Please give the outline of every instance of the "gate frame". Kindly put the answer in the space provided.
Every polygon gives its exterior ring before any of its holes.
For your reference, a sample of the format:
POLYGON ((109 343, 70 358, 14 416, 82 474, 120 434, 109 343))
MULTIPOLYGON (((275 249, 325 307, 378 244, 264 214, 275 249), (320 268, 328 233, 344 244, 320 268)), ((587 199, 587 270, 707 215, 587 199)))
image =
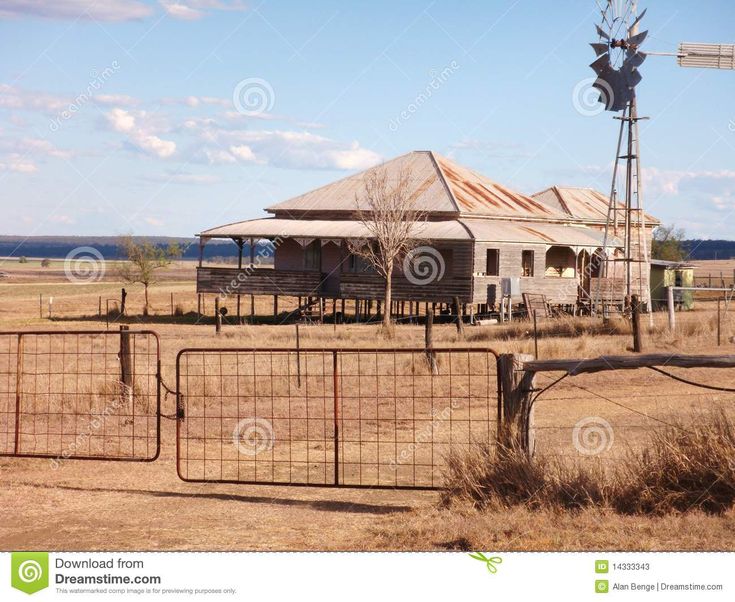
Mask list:
POLYGON ((492 355, 495 359, 497 386, 496 391, 497 403, 496 410, 497 414, 496 433, 500 434, 503 411, 502 379, 500 367, 501 355, 494 349, 486 347, 464 347, 408 347, 404 348, 322 347, 271 347, 194 347, 180 349, 176 356, 176 377, 175 381, 176 399, 176 466, 177 476, 183 481, 189 483, 207 483, 283 487, 341 488, 348 489, 406 490, 423 491, 432 491, 443 490, 442 486, 436 486, 361 484, 347 484, 339 482, 339 442, 338 411, 339 397, 337 393, 340 374, 335 370, 340 353, 379 353, 383 352, 406 353, 436 353, 455 352, 459 353, 482 352, 492 355), (219 353, 243 353, 267 352, 272 353, 323 353, 332 355, 334 386, 334 408, 333 413, 335 450, 333 455, 334 461, 335 483, 313 483, 301 482, 291 483, 227 479, 185 478, 181 473, 181 423, 186 418, 182 401, 180 359, 186 353, 219 353))
MULTIPOLYGON (((137 462, 150 463, 155 461, 160 457, 161 449, 161 385, 162 381, 161 368, 160 337, 156 331, 144 329, 145 330, 125 330, 130 336, 138 334, 152 336, 155 342, 156 350, 156 366, 155 370, 156 390, 156 406, 155 410, 156 422, 156 445, 155 454, 149 458, 132 458, 101 456, 81 456, 73 455, 67 456, 62 460, 87 460, 125 462, 137 462)), ((15 449, 17 449, 21 398, 18 384, 22 378, 22 372, 20 368, 20 359, 22 352, 22 339, 24 335, 44 336, 65 335, 91 335, 122 336, 122 329, 118 332, 102 329, 94 330, 52 330, 0 331, 0 336, 18 336, 16 367, 16 380, 15 435, 15 449)), ((23 458, 55 459, 59 458, 59 454, 0 453, 0 457, 23 458)))

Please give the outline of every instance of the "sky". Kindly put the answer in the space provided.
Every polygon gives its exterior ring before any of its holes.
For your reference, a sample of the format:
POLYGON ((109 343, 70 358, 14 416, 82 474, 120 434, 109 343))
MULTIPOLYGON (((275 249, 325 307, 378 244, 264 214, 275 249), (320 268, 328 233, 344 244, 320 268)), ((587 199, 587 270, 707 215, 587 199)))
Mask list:
MULTIPOLYGON (((599 110, 590 93, 595 25, 601 19, 595 0, 371 1, 107 0, 0 0, 0 202, 3 217, 0 235, 191 235, 213 226, 264 216, 263 208, 412 150, 433 150, 528 195, 553 185, 593 187, 608 193, 618 126, 611 113, 599 110)), ((645 208, 664 222, 684 228, 688 237, 735 239, 735 71, 682 69, 672 57, 649 56, 640 70, 644 79, 638 88, 639 113, 651 119, 640 123, 645 208)), ((735 43, 735 4, 730 0, 649 0, 641 28, 651 31, 643 50, 674 53, 680 41, 735 43)))

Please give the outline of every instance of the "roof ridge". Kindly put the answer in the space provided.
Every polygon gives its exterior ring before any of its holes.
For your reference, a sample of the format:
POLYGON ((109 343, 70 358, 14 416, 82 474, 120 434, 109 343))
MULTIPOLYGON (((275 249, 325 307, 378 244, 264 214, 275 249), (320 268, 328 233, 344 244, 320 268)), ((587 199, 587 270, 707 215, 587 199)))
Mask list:
POLYGON ((263 210, 270 212, 280 205, 292 201, 308 194, 316 192, 358 176, 378 167, 387 165, 408 155, 418 152, 427 152, 425 151, 417 151, 413 150, 402 154, 357 172, 343 177, 339 179, 324 184, 315 188, 289 198, 285 199, 267 207, 263 210))
POLYGON ((453 191, 442 169, 437 160, 433 151, 428 151, 431 160, 434 167, 437 172, 452 203, 455 209, 458 213, 462 213, 453 191))

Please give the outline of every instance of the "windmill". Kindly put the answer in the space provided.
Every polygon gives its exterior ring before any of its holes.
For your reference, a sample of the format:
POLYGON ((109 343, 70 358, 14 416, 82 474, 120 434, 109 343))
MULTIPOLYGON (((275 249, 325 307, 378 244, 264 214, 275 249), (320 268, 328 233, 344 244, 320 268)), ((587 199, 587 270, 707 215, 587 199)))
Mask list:
POLYGON ((639 116, 635 89, 643 80, 639 69, 649 56, 674 56, 681 67, 735 69, 735 45, 688 43, 680 44, 677 53, 645 52, 640 50, 648 35, 648 31, 640 31, 640 24, 647 11, 637 13, 637 0, 596 0, 601 13, 601 21, 595 25, 599 40, 591 44, 597 58, 590 66, 598 76, 593 85, 600 93, 599 101, 607 111, 618 113, 615 117, 620 123, 603 245, 603 256, 592 308, 602 307, 603 315, 610 305, 614 304, 616 281, 625 280, 625 307, 629 304, 632 295, 637 294, 650 310, 649 253, 643 204, 639 131, 638 122, 648 118, 639 116), (617 185, 622 180, 622 194, 617 185), (623 243, 610 245, 615 240, 623 243))

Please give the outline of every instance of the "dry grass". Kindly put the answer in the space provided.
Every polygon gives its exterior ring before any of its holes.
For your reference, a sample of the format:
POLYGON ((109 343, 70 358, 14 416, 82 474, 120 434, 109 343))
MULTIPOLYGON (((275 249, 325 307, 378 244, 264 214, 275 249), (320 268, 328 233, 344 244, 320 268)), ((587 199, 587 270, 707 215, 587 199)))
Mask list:
POLYGON ((506 508, 521 504, 531 509, 569 510, 596 506, 627 514, 658 515, 695 511, 710 513, 724 513, 732 509, 735 502, 735 428, 726 414, 719 412, 686 423, 682 422, 654 432, 645 446, 640 449, 630 450, 622 462, 604 470, 598 465, 571 464, 557 458, 540 457, 531 459, 520 449, 512 445, 500 445, 493 447, 478 445, 468 453, 455 453, 450 457, 443 502, 446 507, 468 504, 476 508, 506 508))
MULTIPOLYGON (((465 502, 443 506, 438 492, 344 490, 184 483, 176 477, 174 423, 164 420, 161 459, 153 464, 70 461, 54 472, 46 460, 0 458, 0 505, 19 509, 0 528, 4 548, 109 549, 293 550, 336 549, 485 549, 553 550, 606 549, 635 550, 732 550, 735 546, 735 512, 728 510, 718 514, 697 510, 659 515, 636 509, 626 513, 596 502, 594 467, 569 466, 567 475, 554 457, 546 460, 557 481, 549 485, 560 501, 553 508, 539 502, 501 507, 491 503, 479 509, 465 502)), ((149 321, 131 320, 133 328, 152 328, 161 334, 163 378, 173 387, 175 353, 183 347, 294 347, 293 325, 226 326, 218 337, 212 324, 199 325, 188 319, 197 306, 190 266, 171 273, 151 291, 154 315, 149 321), (169 320, 171 292, 184 317, 169 320)), ((28 274, 14 281, 12 273, 0 292, 0 329, 104 329, 104 319, 50 321, 39 317, 39 293, 54 297, 54 306, 76 315, 94 316, 99 297, 119 298, 120 283, 108 281, 82 286, 28 274)), ((540 357, 583 357, 625 353, 632 341, 626 323, 617 320, 603 327, 599 321, 583 318, 541 324, 540 357)), ((568 432, 579 417, 605 415, 617 429, 616 443, 642 449, 637 440, 626 441, 624 434, 633 422, 628 412, 577 389, 575 399, 559 403, 541 400, 536 422, 545 428, 538 441, 555 451, 570 447, 568 432), (560 424, 567 428, 561 435, 550 428, 560 424)), ((621 400, 636 391, 642 397, 627 401, 642 411, 673 422, 698 404, 707 407, 715 397, 687 399, 651 376, 627 374, 612 382, 609 374, 585 376, 584 386, 621 400)), ((646 330, 646 350, 697 353, 726 353, 733 347, 716 348, 713 324, 716 306, 699 302, 695 311, 677 315, 678 331, 672 335, 666 328, 666 314, 655 314, 653 328, 646 330)), ((381 336, 376 325, 301 326, 301 346, 422 347, 424 334, 422 326, 396 325, 394 340, 381 336)), ((490 346, 501 352, 533 352, 532 326, 527 323, 466 328, 466 339, 459 338, 453 325, 435 324, 434 337, 436 346, 490 346)), ((129 286, 129 308, 139 314, 142 290, 129 286)), ((266 316, 272 312, 272 299, 265 297, 257 300, 257 311, 266 316)), ((726 316, 724 342, 735 334, 731 318, 726 316)), ((163 399, 164 414, 175 412, 172 396, 163 399)), ((713 377, 705 371, 686 374, 701 382, 713 377)), ((280 299, 280 309, 295 308, 295 300, 280 299)), ((662 484, 652 481, 644 483, 649 494, 662 484)), ((243 313, 249 313, 249 300, 243 299, 243 313)), ((720 400, 731 404, 732 396, 719 396, 720 400)), ((640 464, 657 461, 654 454, 640 464)), ((227 300, 231 316, 235 301, 227 300)), ((205 307, 211 315, 211 297, 205 307)), ((532 470, 516 464, 514 470, 532 470)))

